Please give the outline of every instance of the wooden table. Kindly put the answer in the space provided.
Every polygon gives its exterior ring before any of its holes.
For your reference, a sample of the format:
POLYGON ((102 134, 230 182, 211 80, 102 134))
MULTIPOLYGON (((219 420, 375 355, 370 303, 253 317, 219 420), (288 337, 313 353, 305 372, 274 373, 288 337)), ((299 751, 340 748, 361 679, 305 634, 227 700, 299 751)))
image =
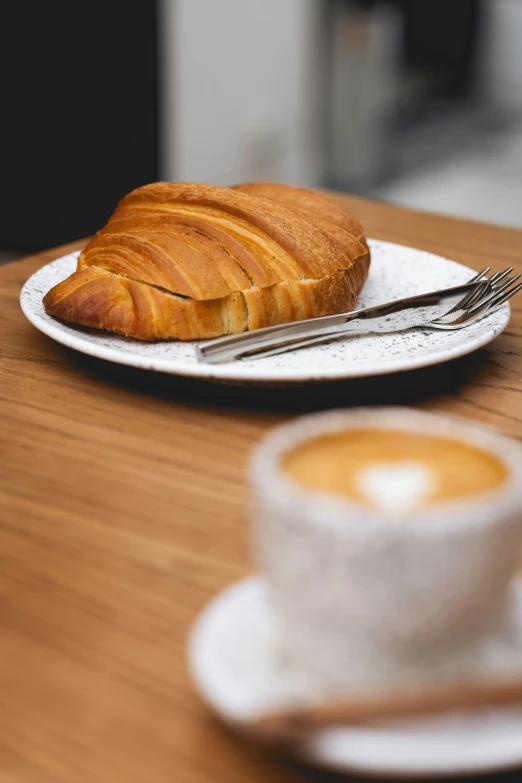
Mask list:
MULTIPOLYGON (((95 360, 61 347, 35 330, 22 316, 17 299, 23 282, 41 265, 85 243, 77 242, 0 268, 0 547, 1 569, 0 697, 0 782, 71 783, 89 781, 117 783, 232 783, 303 780, 309 773, 247 747, 210 715, 192 687, 185 667, 185 646, 188 630, 201 607, 219 590, 251 570, 248 521, 246 515, 245 465, 254 443, 275 424, 302 410, 361 403, 403 403, 454 413, 489 424, 513 436, 522 437, 522 298, 514 300, 510 327, 488 349, 438 367, 372 381, 345 382, 294 389, 249 390, 178 379, 133 370, 95 360)), ((409 211, 342 195, 338 196, 366 225, 368 235, 434 251, 476 268, 513 266, 522 272, 522 232, 409 211)))

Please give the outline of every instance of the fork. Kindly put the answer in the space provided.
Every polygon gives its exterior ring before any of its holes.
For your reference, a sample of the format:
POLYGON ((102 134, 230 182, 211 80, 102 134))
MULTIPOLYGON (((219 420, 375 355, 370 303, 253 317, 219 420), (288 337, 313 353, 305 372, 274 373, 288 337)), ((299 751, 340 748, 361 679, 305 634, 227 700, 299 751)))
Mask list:
POLYGON ((480 287, 482 292, 478 290, 466 295, 459 303, 437 318, 384 332, 367 330, 363 331, 347 327, 341 331, 326 333, 320 336, 309 338, 303 338, 271 347, 262 347, 244 355, 244 359, 253 359, 264 358, 303 348, 308 347, 344 337, 353 337, 413 330, 418 329, 428 329, 446 331, 455 331, 468 326, 497 310, 516 293, 522 289, 522 283, 514 287, 510 288, 522 275, 517 274, 512 277, 506 277, 512 269, 499 273, 492 285, 490 279, 485 289, 480 287), (498 284, 504 279, 503 285, 498 284))
MULTIPOLYGON (((262 345, 246 348, 230 358, 253 359, 264 358, 346 337, 388 333, 422 328, 448 331, 452 331, 466 327, 495 311, 522 288, 522 284, 512 287, 521 275, 509 276, 514 269, 510 268, 501 272, 497 272, 490 277, 483 280, 483 285, 477 285, 460 300, 442 315, 411 324, 404 324, 404 314, 400 313, 399 324, 394 328, 372 329, 372 323, 348 323, 330 330, 324 330, 320 335, 285 337, 276 337, 268 342, 265 338, 262 345)), ((470 280, 468 284, 480 281, 491 269, 487 268, 470 280)))
MULTIPOLYGON (((242 358, 256 349, 267 348, 292 342, 342 331, 348 323, 367 321, 371 320, 373 325, 384 324, 387 330, 387 316, 406 310, 432 307, 446 301, 453 304, 473 301, 465 295, 478 291, 481 297, 491 283, 484 276, 490 271, 489 266, 466 283, 457 286, 419 294, 362 309, 271 326, 217 338, 200 344, 196 348, 196 354, 199 362, 216 363, 242 358)), ((498 282, 499 274, 495 276, 498 282)))

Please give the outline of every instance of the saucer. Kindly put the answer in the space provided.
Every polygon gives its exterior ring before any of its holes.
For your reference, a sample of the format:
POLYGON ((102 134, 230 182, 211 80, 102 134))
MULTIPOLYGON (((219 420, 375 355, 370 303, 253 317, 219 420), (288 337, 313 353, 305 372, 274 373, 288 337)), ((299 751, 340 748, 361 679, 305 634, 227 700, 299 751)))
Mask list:
MULTIPOLYGON (((522 765, 522 707, 487 709, 412 720, 388 721, 361 727, 342 727, 320 731, 298 745, 296 752, 303 761, 340 772, 407 777, 429 776, 433 777, 499 771, 522 765)), ((223 720, 240 730, 244 722, 266 711, 298 702, 320 698, 322 686, 309 675, 287 660, 282 660, 275 641, 265 581, 261 577, 251 576, 236 583, 222 592, 205 607, 193 627, 188 646, 188 665, 194 681, 202 697, 223 720)), ((504 627, 479 648, 470 663, 471 672, 486 676, 522 673, 522 579, 517 579, 513 585, 509 619, 504 627)))

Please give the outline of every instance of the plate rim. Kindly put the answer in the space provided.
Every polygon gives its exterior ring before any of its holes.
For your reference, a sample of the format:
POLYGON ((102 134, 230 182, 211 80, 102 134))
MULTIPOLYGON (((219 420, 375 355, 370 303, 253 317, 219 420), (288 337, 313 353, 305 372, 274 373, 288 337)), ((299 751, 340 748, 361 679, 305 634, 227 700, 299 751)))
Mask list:
MULTIPOLYGON (((150 359, 146 357, 119 351, 111 346, 82 339, 82 332, 70 334, 59 321, 49 320, 33 313, 25 304, 24 299, 29 296, 39 275, 47 268, 68 258, 76 259, 81 251, 73 251, 44 264, 27 279, 22 287, 19 300, 22 311, 29 322, 39 331, 54 341, 80 353, 102 360, 134 368, 176 376, 230 385, 251 386, 277 385, 286 386, 332 382, 344 380, 379 377, 438 365, 470 354, 486 346, 500 335, 510 322, 511 310, 509 303, 505 303, 499 312, 504 314, 503 323, 495 329, 485 330, 481 336, 475 337, 472 344, 460 344, 450 349, 434 351, 414 359, 406 365, 404 360, 394 363, 375 366, 372 371, 338 367, 316 374, 312 372, 306 375, 302 369, 287 370, 284 374, 273 372, 261 376, 251 377, 224 372, 216 372, 215 367, 235 366, 233 362, 221 365, 195 364, 184 364, 179 361, 177 367, 171 366, 176 360, 157 358, 150 359)), ((472 273, 476 271, 451 259, 419 248, 374 238, 368 238, 369 243, 375 242, 396 248, 405 249, 437 258, 472 273)), ((106 333, 101 333, 102 339, 106 337, 106 333)), ((68 324, 67 329, 75 328, 68 324)))

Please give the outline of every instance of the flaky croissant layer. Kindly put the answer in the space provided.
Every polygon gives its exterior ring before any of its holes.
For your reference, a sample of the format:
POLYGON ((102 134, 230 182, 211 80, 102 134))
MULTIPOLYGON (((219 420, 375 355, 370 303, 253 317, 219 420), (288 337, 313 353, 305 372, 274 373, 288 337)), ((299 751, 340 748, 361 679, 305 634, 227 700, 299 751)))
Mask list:
POLYGON ((77 271, 46 293, 43 301, 46 313, 63 320, 144 340, 175 339, 203 339, 353 309, 368 273, 370 254, 361 225, 343 208, 314 192, 275 183, 249 183, 228 188, 197 184, 159 182, 136 189, 122 199, 106 225, 93 238, 79 256, 77 271))

